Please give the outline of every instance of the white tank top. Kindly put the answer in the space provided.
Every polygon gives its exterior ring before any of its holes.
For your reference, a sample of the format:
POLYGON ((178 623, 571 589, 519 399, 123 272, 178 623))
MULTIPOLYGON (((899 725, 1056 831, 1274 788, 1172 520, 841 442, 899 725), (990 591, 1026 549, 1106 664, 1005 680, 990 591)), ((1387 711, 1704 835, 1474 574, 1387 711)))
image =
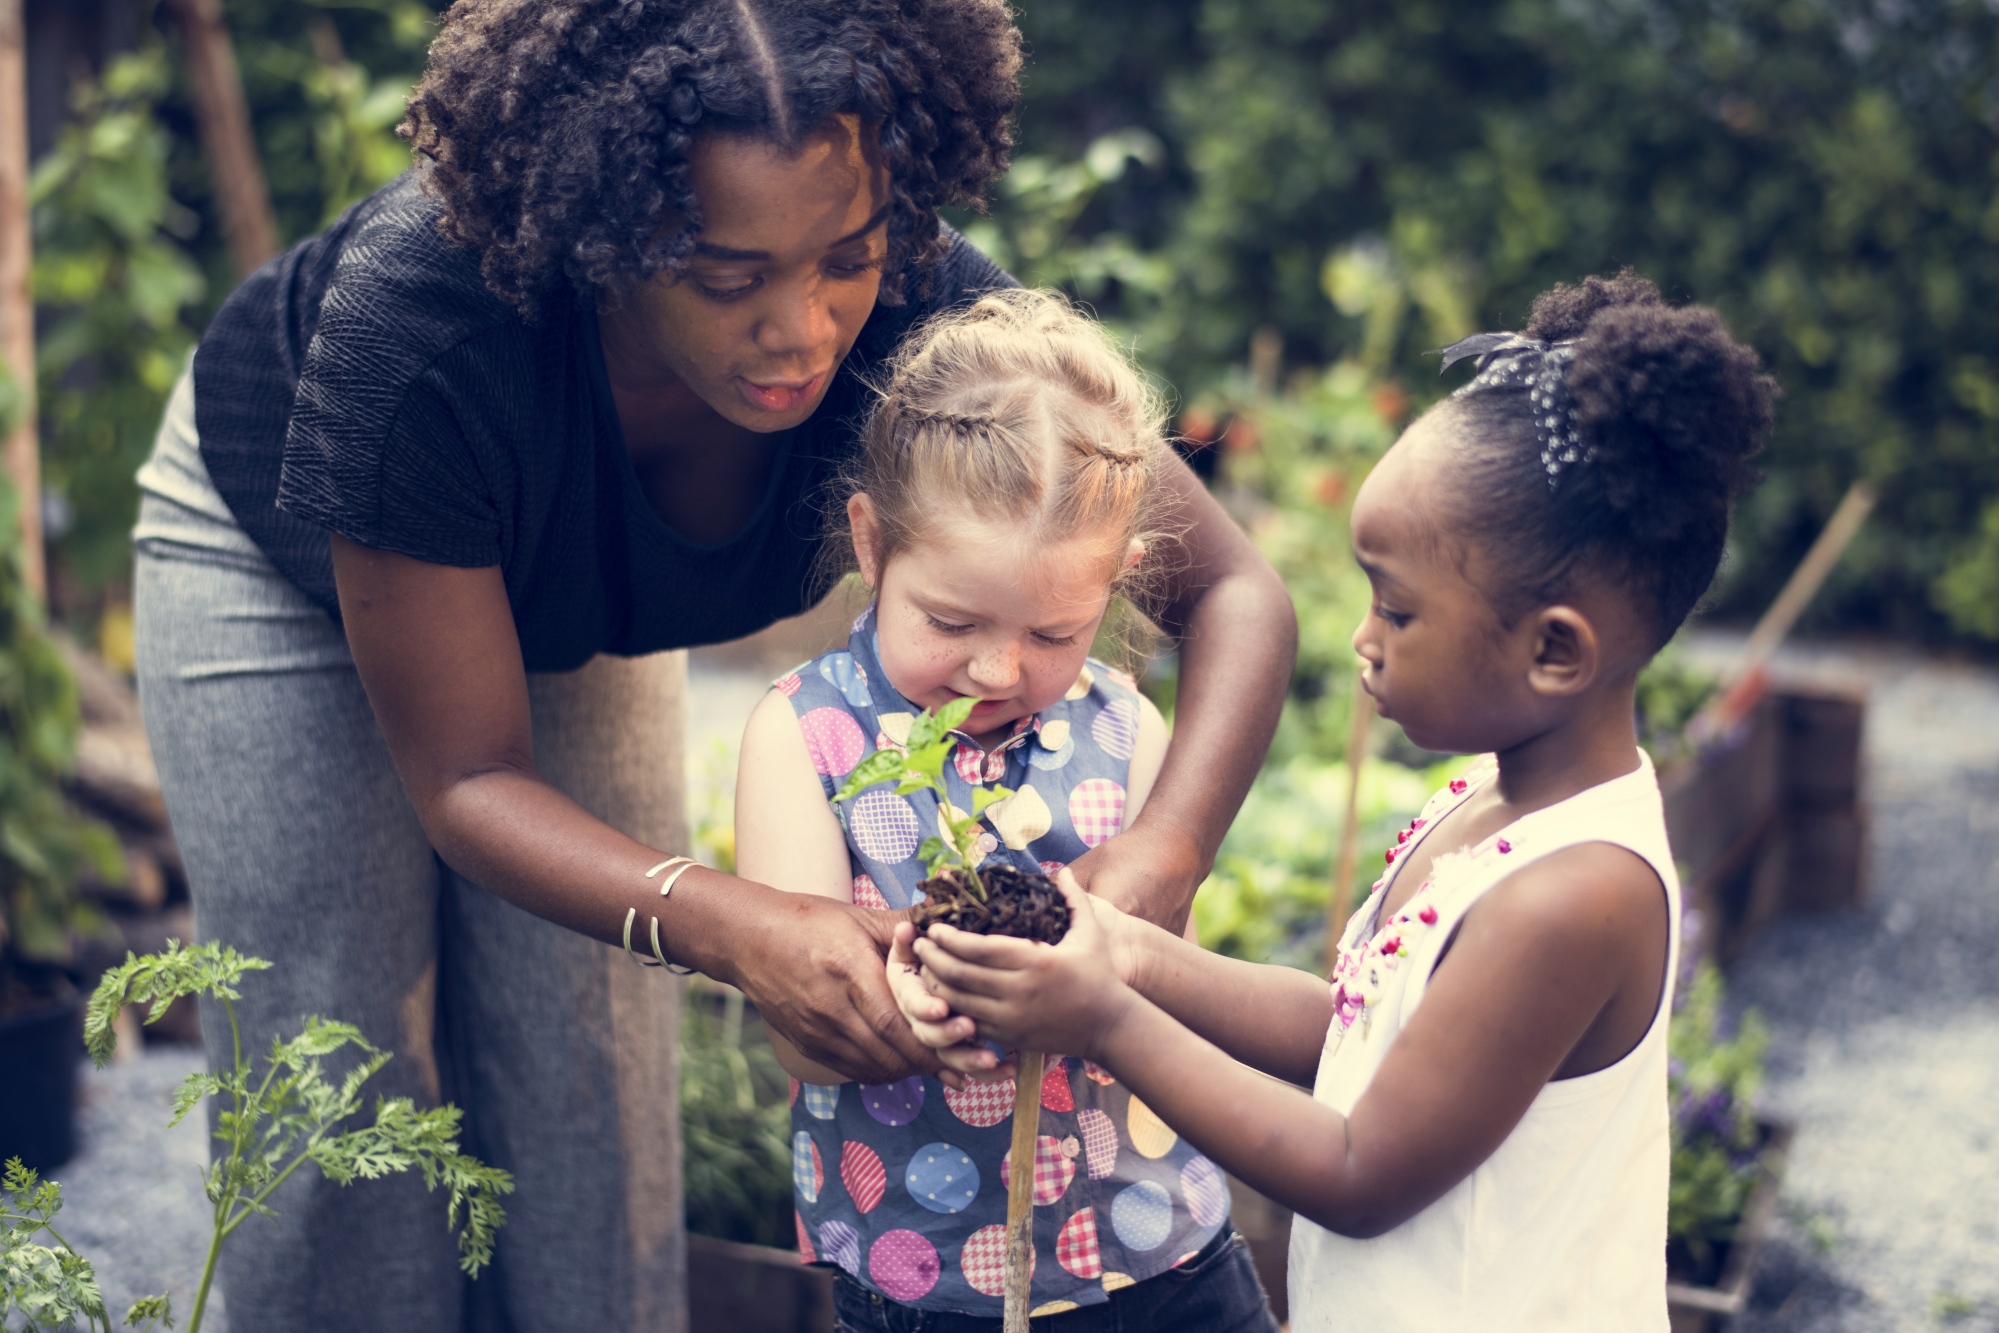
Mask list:
POLYGON ((1390 870, 1347 926, 1333 979, 1335 1014, 1319 1064, 1314 1095, 1346 1116, 1365 1093, 1392 1042, 1417 1009, 1443 948, 1467 910, 1491 887, 1532 860, 1578 843, 1603 842, 1629 849, 1652 866, 1667 892, 1670 928, 1665 991, 1650 1027, 1634 1050, 1605 1070, 1547 1084, 1500 1147, 1464 1180, 1413 1218, 1374 1240, 1348 1239, 1298 1217, 1293 1226, 1288 1274, 1293 1333, 1339 1330, 1503 1333, 1507 1330, 1665 1333, 1666 1221, 1670 1161, 1666 1037, 1679 949, 1680 895, 1653 765, 1641 752, 1637 770, 1521 818, 1480 845, 1437 856, 1428 880, 1386 924, 1377 921, 1396 858, 1498 772, 1490 755, 1432 799, 1390 859, 1390 870))

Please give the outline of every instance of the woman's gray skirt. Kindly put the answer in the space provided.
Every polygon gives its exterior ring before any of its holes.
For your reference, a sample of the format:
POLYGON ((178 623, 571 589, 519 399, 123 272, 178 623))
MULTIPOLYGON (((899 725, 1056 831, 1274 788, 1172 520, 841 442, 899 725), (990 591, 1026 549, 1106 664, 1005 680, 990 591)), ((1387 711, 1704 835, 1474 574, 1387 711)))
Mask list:
MULTIPOLYGON (((458 876, 434 854, 398 779, 339 627, 280 575, 242 531, 207 475, 196 444, 191 373, 178 383, 141 483, 135 583, 139 684, 145 720, 194 898, 196 933, 276 964, 246 980, 237 1010, 246 1050, 259 1053, 314 1014, 352 1022, 396 1058, 368 1085, 370 1094, 461 1105, 466 1150, 515 1174, 493 1267, 473 1283, 461 1278, 444 1202, 411 1174, 339 1188, 305 1169, 273 1196, 274 1217, 246 1220, 225 1249, 221 1285, 237 1333, 680 1330, 686 1325, 676 1070, 679 988, 664 972, 635 968, 619 951, 534 918, 458 876)), ((535 763, 547 779, 611 825, 657 849, 685 850, 682 735, 686 659, 679 653, 629 660, 601 656, 576 673, 530 676, 535 763)), ((210 1062, 229 1059, 229 1029, 218 1007, 202 1009, 210 1062)))

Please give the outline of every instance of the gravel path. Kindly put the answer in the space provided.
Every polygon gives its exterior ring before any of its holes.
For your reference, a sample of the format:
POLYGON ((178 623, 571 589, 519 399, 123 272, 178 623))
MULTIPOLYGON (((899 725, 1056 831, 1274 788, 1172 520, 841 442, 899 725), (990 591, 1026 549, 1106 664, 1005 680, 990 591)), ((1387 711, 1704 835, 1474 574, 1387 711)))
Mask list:
MULTIPOLYGON (((1785 1185, 1781 1221, 1759 1271, 1752 1311, 1735 1323, 1736 1333, 1912 1333, 1916 1330, 1999 1330, 1999 670, 1931 661, 1897 649, 1803 647, 1782 655, 1779 670, 1863 678, 1871 690, 1865 746, 1872 819, 1869 902, 1860 912, 1780 919, 1750 944, 1729 977, 1731 1006, 1759 1009, 1774 1030, 1765 1105, 1801 1124, 1785 1185)), ((1719 635, 1696 642, 1695 657, 1718 658, 1734 645, 1719 635)))
MULTIPOLYGON (((200 1178, 207 1165, 205 1119, 199 1112, 167 1131, 172 1093, 187 1075, 205 1067, 199 1052, 189 1047, 155 1047, 136 1059, 85 1074, 81 1154, 51 1175, 63 1185, 63 1207, 56 1224, 69 1242, 94 1263, 107 1309, 118 1322, 137 1297, 170 1292, 177 1327, 187 1327, 212 1221, 200 1178)), ((203 1333, 228 1333, 219 1293, 213 1292, 204 1318, 203 1333)))
MULTIPOLYGON (((1774 1030, 1766 1105, 1800 1121, 1777 1231, 1761 1265, 1752 1310, 1736 1323, 1736 1333, 1931 1333, 1999 1333, 1999 670, 1934 662, 1894 648, 1801 648, 1785 652, 1779 669, 1860 677, 1870 684, 1867 778, 1873 818, 1871 895, 1864 911, 1777 921, 1749 946, 1730 978, 1732 1004, 1758 1008, 1774 1030)), ((198 1123, 163 1132, 171 1088, 198 1063, 192 1051, 155 1049, 139 1060, 88 1075, 84 1154, 61 1171, 70 1238, 94 1259, 113 1310, 139 1295, 170 1288, 185 1322, 208 1220, 197 1177, 206 1149, 198 1123)), ((696 670, 693 686, 695 764, 715 740, 731 744, 763 684, 748 673, 696 670)), ((1723 661, 1739 640, 1712 634, 1695 640, 1690 657, 1723 661)), ((225 1328, 213 1309, 206 1329, 225 1328)))

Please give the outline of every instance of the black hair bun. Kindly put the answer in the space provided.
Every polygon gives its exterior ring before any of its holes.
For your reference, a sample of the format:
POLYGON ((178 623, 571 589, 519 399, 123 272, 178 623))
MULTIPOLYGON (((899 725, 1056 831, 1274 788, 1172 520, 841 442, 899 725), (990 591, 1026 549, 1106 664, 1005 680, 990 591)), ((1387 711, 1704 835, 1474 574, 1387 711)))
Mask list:
POLYGON ((1559 285, 1535 301, 1527 335, 1544 341, 1576 340, 1576 356, 1565 377, 1583 439, 1596 450, 1590 467, 1601 486, 1601 497, 1644 541, 1672 541, 1711 521, 1711 515, 1756 478, 1748 460, 1760 449, 1771 428, 1777 388, 1754 351, 1734 339, 1717 313, 1703 306, 1671 307, 1651 282, 1628 269, 1612 278, 1592 277, 1577 286, 1559 285))

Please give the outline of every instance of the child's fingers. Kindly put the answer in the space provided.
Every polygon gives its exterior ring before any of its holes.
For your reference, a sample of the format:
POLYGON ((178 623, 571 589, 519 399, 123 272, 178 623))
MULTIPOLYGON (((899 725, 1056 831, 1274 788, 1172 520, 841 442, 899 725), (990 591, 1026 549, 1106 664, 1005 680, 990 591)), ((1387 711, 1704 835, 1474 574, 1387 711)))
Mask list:
POLYGON ((923 964, 932 994, 949 1002, 944 986, 956 991, 970 991, 985 995, 997 994, 1008 988, 1008 981, 1019 976, 1019 972, 985 967, 953 955, 942 946, 920 939, 914 947, 923 964))
POLYGON ((976 934, 938 923, 931 926, 923 938, 947 951, 953 956, 995 968, 1016 969, 1025 967, 1034 950, 1049 947, 1038 942, 1006 936, 976 934))
MULTIPOLYGON (((910 1018, 910 1025, 918 1040, 941 1051, 976 1039, 976 1023, 969 1018, 961 1015, 952 1015, 940 1021, 926 1021, 910 1018)), ((936 1000, 937 1008, 949 1015, 949 1008, 942 1000, 936 1000)))

